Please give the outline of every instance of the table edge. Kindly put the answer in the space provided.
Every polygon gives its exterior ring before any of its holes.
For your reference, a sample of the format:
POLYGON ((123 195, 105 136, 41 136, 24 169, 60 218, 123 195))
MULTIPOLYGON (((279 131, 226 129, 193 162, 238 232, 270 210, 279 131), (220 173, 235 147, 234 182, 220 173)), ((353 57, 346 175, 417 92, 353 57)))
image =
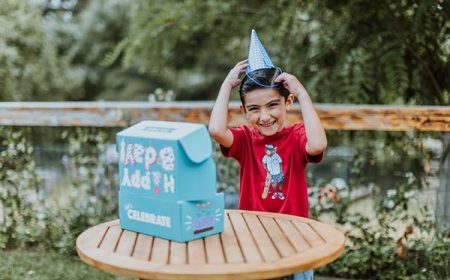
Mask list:
MULTIPOLYGON (((184 267, 188 267, 192 268, 193 265, 173 265, 157 264, 149 262, 145 262, 146 266, 151 269, 143 270, 137 264, 144 261, 134 259, 133 263, 137 265, 130 265, 126 267, 120 265, 130 257, 115 254, 114 259, 107 259, 107 253, 100 251, 95 253, 105 258, 100 260, 94 258, 88 255, 91 250, 88 250, 81 245, 81 241, 86 233, 100 227, 110 226, 119 224, 119 219, 112 220, 89 228, 79 235, 76 241, 76 251, 81 260, 87 264, 107 272, 133 277, 157 279, 179 279, 181 275, 183 279, 212 279, 235 279, 237 275, 241 279, 274 278, 312 268, 317 268, 332 262, 342 254, 345 248, 345 236, 337 229, 327 224, 311 219, 290 215, 258 211, 241 210, 233 209, 226 209, 224 214, 235 213, 257 215, 262 215, 275 218, 287 218, 313 224, 318 223, 338 233, 339 239, 332 243, 324 245, 325 247, 333 245, 334 250, 330 251, 325 257, 320 254, 310 260, 299 265, 293 265, 291 259, 298 259, 298 254, 282 259, 282 262, 277 261, 269 263, 265 263, 262 269, 260 263, 255 264, 247 263, 239 265, 233 264, 227 272, 223 274, 215 274, 211 272, 216 266, 211 264, 196 269, 195 274, 188 273, 181 271, 184 267), (240 270, 245 266, 246 271, 240 270), (315 265, 310 264, 315 263, 315 265)), ((223 268, 223 264, 217 266, 223 268)))

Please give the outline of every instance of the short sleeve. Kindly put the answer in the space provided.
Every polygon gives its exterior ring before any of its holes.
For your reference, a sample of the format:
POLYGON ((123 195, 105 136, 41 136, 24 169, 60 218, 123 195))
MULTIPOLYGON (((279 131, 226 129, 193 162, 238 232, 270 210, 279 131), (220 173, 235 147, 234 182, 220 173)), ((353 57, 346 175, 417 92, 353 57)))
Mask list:
POLYGON ((310 155, 307 153, 306 152, 307 157, 305 158, 307 158, 307 162, 310 163, 317 163, 321 162, 321 161, 323 157, 323 152, 319 153, 321 154, 314 155, 310 155))
POLYGON ((233 137, 233 142, 231 146, 232 147, 227 148, 221 145, 220 146, 221 151, 224 156, 227 157, 232 157, 238 160, 239 161, 242 156, 242 151, 244 150, 243 148, 245 144, 245 128, 244 126, 240 126, 236 128, 230 128, 231 133, 232 131, 233 137))

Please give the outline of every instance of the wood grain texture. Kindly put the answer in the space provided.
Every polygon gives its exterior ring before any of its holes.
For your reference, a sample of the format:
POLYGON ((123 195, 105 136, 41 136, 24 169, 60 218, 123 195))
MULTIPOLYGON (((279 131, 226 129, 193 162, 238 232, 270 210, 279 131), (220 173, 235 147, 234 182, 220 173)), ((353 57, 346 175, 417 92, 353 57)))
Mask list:
MULTIPOLYGON (((143 120, 157 120, 195 122, 208 124, 210 115, 214 102, 210 101, 184 102, 46 102, 0 102, 0 125, 15 126, 82 126, 105 127, 125 127, 143 120)), ((315 107, 325 129, 338 130, 365 130, 408 131, 413 130, 426 131, 450 131, 450 106, 404 106, 351 104, 316 104, 315 107)), ((246 122, 239 108, 240 102, 231 102, 229 108, 228 126, 236 126, 246 122)), ((287 123, 292 123, 302 120, 298 105, 287 116, 287 123)))
POLYGON ((225 230, 221 233, 188 242, 180 243, 120 229, 117 220, 98 225, 83 232, 77 239, 77 252, 81 259, 88 264, 103 270, 118 274, 147 279, 269 279, 322 266, 335 260, 344 250, 345 237, 342 233, 328 225, 313 220, 282 214, 235 210, 225 210, 225 230))
POLYGON ((150 259, 150 255, 153 247, 154 238, 155 237, 142 234, 138 234, 137 237, 136 243, 134 247, 133 254, 133 258, 144 260, 148 260, 150 259))
POLYGON ((225 258, 221 238, 219 234, 213 234, 215 235, 211 235, 204 238, 205 244, 205 250, 207 263, 214 264, 221 264, 225 263, 225 258))

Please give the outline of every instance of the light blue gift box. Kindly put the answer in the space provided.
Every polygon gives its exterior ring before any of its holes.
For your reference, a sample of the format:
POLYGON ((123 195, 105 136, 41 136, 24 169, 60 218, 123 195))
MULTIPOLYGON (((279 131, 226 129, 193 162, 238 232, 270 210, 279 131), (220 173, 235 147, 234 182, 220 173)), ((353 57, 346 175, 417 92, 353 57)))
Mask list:
POLYGON ((119 155, 119 185, 122 193, 130 192, 152 198, 159 198, 169 200, 199 200, 215 196, 216 190, 216 169, 214 161, 211 157, 212 151, 212 144, 206 126, 202 124, 158 121, 142 121, 118 133, 116 139, 117 148, 119 155))
POLYGON ((180 242, 184 242, 203 237, 223 231, 224 222, 223 217, 224 213, 224 200, 223 193, 217 193, 212 198, 194 201, 178 201, 161 199, 142 196, 127 192, 123 193, 119 191, 119 206, 120 226, 125 229, 180 242))

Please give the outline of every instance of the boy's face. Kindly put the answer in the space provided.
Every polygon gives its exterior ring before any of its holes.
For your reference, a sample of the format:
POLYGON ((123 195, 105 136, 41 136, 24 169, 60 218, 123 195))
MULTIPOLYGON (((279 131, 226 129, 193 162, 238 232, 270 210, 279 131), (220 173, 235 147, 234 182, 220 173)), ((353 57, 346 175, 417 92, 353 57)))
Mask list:
POLYGON ((249 92, 245 95, 245 104, 241 105, 241 109, 247 119, 253 128, 257 129, 262 135, 269 136, 273 135, 283 129, 287 110, 292 108, 294 97, 293 95, 289 95, 287 99, 280 95, 276 90, 269 88, 265 88, 263 89, 256 89, 249 92))

